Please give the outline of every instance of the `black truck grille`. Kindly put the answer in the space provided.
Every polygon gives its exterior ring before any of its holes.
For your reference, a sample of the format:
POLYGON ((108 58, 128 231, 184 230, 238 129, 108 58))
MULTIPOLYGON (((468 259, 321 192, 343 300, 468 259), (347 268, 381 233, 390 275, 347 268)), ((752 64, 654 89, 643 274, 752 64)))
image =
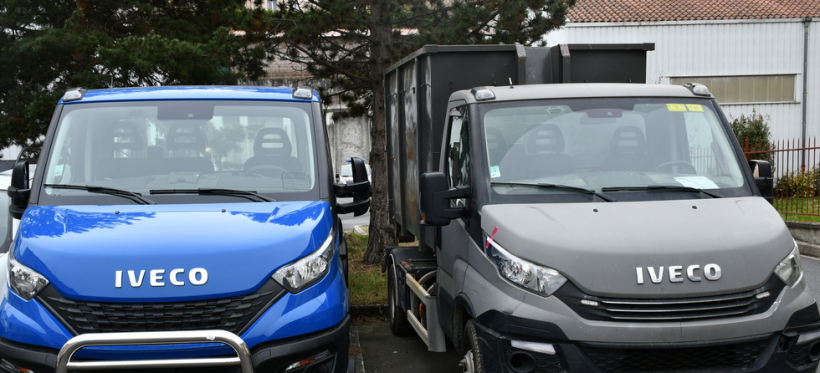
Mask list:
POLYGON ((658 372, 698 371, 747 368, 756 362, 771 341, 771 336, 764 336, 757 339, 747 340, 729 344, 694 347, 644 348, 611 348, 582 344, 583 351, 603 373, 658 372))
POLYGON ((177 302, 123 303, 85 301, 68 299, 62 296, 50 284, 36 297, 40 302, 48 307, 74 335, 87 333, 134 332, 220 329, 240 335, 263 312, 287 291, 270 278, 262 287, 253 293, 226 298, 177 302))
POLYGON ((760 288, 747 292, 707 297, 667 299, 619 299, 593 296, 584 293, 570 282, 566 284, 554 294, 582 317, 590 320, 613 321, 648 322, 681 321, 727 317, 733 317, 757 314, 768 310, 779 295, 785 284, 775 276, 771 276, 768 282, 760 288))

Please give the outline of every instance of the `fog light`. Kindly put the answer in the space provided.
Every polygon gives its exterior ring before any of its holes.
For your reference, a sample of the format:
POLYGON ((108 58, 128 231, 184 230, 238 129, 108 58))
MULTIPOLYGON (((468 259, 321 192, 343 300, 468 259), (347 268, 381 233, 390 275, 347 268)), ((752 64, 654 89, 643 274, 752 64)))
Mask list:
POLYGON ((585 299, 580 301, 581 304, 592 307, 596 307, 600 304, 596 301, 588 300, 585 299))
POLYGON ((557 354, 553 345, 548 343, 541 343, 522 341, 514 340, 510 340, 512 347, 530 351, 540 353, 551 355, 557 354))
POLYGON ((289 365, 284 371, 290 371, 295 369, 304 367, 320 361, 326 360, 332 357, 332 354, 327 350, 312 356, 308 358, 297 361, 289 365))
POLYGON ((20 367, 4 359, 0 359, 0 366, 4 371, 18 373, 34 373, 35 371, 28 369, 20 367))

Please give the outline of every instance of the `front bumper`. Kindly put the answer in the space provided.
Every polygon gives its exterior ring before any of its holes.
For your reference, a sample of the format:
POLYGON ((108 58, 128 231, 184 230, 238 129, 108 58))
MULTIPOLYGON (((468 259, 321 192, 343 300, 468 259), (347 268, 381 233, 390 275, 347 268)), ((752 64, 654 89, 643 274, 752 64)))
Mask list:
MULTIPOLYGON (((286 368, 296 362, 308 360, 318 356, 314 361, 294 369, 288 370, 288 373, 330 372, 341 373, 347 372, 349 363, 348 351, 349 345, 349 316, 346 316, 340 323, 328 329, 301 336, 259 344, 249 351, 237 349, 236 357, 221 357, 226 362, 221 370, 207 370, 217 372, 234 373, 242 371, 238 364, 246 360, 250 363, 243 371, 281 373, 285 372, 286 368)), ((15 366, 32 370, 36 372, 55 372, 59 362, 70 361, 71 356, 61 356, 59 351, 52 349, 18 343, 0 338, 0 359, 15 366)), ((77 363, 93 363, 97 368, 108 367, 108 373, 128 367, 121 361, 105 361, 84 359, 77 363)), ((149 333, 133 333, 142 341, 149 333)), ((94 334, 83 334, 84 338, 94 341, 94 334)), ((184 366, 195 367, 196 359, 187 359, 192 363, 184 366)), ((188 371, 201 371, 201 367, 192 370, 178 369, 177 372, 188 371)), ((143 368, 147 368, 146 360, 142 360, 143 368)), ((129 369, 122 372, 140 372, 129 369)), ((119 333, 124 335, 129 333, 119 333)))
POLYGON ((555 324, 524 319, 497 312, 487 312, 475 321, 485 372, 523 373, 536 372, 611 373, 648 372, 701 372, 705 371, 736 372, 814 372, 820 358, 820 317, 816 304, 794 314, 792 320, 798 324, 787 327, 784 331, 738 338, 713 340, 702 342, 664 343, 606 343, 569 340, 555 324), (543 346, 551 346, 554 354, 545 351, 551 350, 543 346), (523 346, 520 342, 534 343, 523 346))

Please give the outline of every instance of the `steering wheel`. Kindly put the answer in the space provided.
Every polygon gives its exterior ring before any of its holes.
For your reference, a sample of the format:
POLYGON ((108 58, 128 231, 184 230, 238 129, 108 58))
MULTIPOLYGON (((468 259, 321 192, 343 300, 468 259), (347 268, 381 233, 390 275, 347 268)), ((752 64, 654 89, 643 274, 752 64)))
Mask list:
POLYGON ((244 171, 243 174, 249 176, 253 175, 263 177, 274 177, 282 173, 289 172, 288 170, 280 166, 274 165, 258 165, 244 171))
POLYGON ((682 166, 683 170, 679 173, 696 174, 697 172, 696 168, 689 162, 684 160, 674 160, 672 161, 664 162, 654 167, 651 171, 658 171, 664 168, 672 166, 682 166))

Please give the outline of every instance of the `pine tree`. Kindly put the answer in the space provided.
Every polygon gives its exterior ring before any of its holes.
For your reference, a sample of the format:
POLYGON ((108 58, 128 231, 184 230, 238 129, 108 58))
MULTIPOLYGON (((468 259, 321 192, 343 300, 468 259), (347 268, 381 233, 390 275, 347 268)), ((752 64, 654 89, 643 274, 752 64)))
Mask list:
POLYGON ((0 72, 0 148, 11 144, 28 145, 36 142, 46 131, 56 103, 67 88, 78 87, 96 88, 191 84, 235 84, 239 79, 256 78, 264 74, 265 53, 253 30, 265 13, 260 9, 246 9, 244 0, 122 0, 115 1, 62 0, 0 0, 0 72), (231 32, 248 29, 243 33, 231 32))
POLYGON ((382 94, 384 71, 403 56, 427 44, 537 44, 547 32, 564 24, 568 8, 574 4, 575 0, 351 0, 289 0, 281 5, 281 11, 265 22, 263 29, 271 35, 269 52, 279 59, 302 63, 315 78, 331 79, 336 94, 349 108, 347 115, 354 116, 372 114, 371 140, 372 150, 368 158, 372 168, 373 192, 368 246, 364 260, 367 264, 381 261, 382 247, 395 244, 396 238, 388 218, 385 116, 385 100, 382 94))

